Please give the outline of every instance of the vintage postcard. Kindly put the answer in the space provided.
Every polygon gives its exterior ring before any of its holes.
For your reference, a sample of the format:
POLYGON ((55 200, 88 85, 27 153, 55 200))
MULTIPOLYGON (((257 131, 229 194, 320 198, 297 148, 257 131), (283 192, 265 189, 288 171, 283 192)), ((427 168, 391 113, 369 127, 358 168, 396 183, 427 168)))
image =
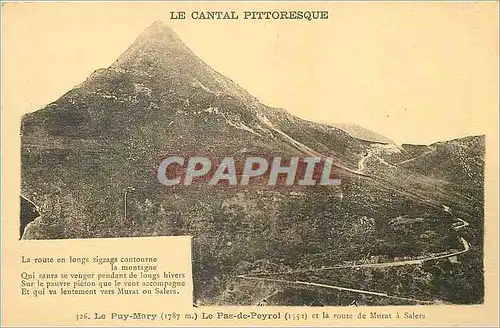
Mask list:
POLYGON ((2 325, 7 326, 425 326, 498 326, 498 2, 305 2, 178 2, 2 2, 2 325))

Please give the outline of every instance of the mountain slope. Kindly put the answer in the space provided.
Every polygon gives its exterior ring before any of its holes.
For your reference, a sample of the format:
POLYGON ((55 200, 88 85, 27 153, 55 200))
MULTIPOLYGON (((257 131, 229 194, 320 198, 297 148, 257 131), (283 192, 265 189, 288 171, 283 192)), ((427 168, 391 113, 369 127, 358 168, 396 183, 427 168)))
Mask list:
POLYGON ((353 137, 363 140, 367 141, 380 143, 395 144, 392 140, 375 132, 356 124, 340 123, 334 123, 332 125, 348 133, 353 137))

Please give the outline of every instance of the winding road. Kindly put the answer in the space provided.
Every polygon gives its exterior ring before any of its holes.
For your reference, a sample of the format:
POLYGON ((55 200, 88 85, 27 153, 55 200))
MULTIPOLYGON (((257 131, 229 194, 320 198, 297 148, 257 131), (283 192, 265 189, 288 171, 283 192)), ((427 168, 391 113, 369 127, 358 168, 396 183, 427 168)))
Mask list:
POLYGON ((396 168, 396 166, 391 164, 387 162, 382 158, 380 156, 381 152, 384 152, 386 149, 379 147, 376 145, 372 145, 370 149, 368 149, 366 155, 361 158, 358 162, 357 165, 357 169, 355 172, 359 174, 363 174, 363 173, 366 168, 366 162, 369 158, 374 157, 381 163, 387 166, 392 168, 396 168))
MULTIPOLYGON (((265 278, 261 276, 271 276, 293 274, 302 273, 323 271, 346 268, 384 268, 411 265, 420 265, 427 261, 438 260, 457 256, 465 253, 470 250, 470 244, 465 238, 460 236, 459 240, 463 246, 463 250, 451 250, 444 254, 427 256, 427 257, 398 261, 375 263, 350 264, 300 270, 264 273, 257 273, 237 276, 235 277, 241 279, 267 281, 278 283, 282 283, 298 285, 304 285, 316 287, 333 289, 352 292, 356 293, 372 295, 395 299, 410 301, 423 304, 434 304, 430 301, 425 301, 397 296, 379 292, 357 289, 348 288, 339 286, 320 284, 312 282, 265 278)), ((469 223, 462 219, 457 217, 456 219, 461 223, 453 227, 457 231, 465 227, 469 226, 469 223)), ((449 213, 450 211, 449 207, 443 205, 444 211, 449 213)))
MULTIPOLYGON (((421 300, 410 298, 391 295, 384 293, 364 290, 342 287, 338 286, 315 283, 311 282, 299 281, 300 280, 293 281, 278 279, 265 278, 257 277, 240 277, 240 278, 278 283, 310 286, 324 288, 333 289, 341 291, 345 291, 357 293, 377 296, 400 300, 411 301, 417 303, 428 304, 432 304, 435 302, 421 300)), ((275 291, 272 295, 276 294, 275 291)))
POLYGON ((427 146, 431 149, 415 157, 398 163, 397 165, 399 165, 407 163, 423 157, 435 151, 436 151, 437 147, 435 146, 427 146))
POLYGON ((357 171, 358 173, 362 173, 363 172, 365 168, 365 164, 366 160, 370 158, 371 157, 373 153, 372 150, 368 150, 367 154, 362 158, 358 161, 358 167, 357 171))

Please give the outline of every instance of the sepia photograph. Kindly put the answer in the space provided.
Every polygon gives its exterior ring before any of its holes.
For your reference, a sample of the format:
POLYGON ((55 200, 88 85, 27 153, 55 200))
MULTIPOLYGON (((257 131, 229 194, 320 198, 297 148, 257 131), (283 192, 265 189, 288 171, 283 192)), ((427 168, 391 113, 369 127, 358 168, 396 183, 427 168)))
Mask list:
POLYGON ((65 28, 39 27, 26 21, 25 35, 40 28, 45 36, 22 51, 32 53, 41 42, 46 44, 39 55, 25 55, 35 61, 26 64, 35 74, 45 75, 37 92, 25 92, 20 102, 22 116, 16 124, 20 137, 19 241, 172 236, 191 236, 193 307, 230 306, 359 307, 370 306, 482 305, 485 298, 485 170, 486 140, 490 118, 485 114, 497 107, 497 31, 486 32, 497 18, 490 7, 474 3, 404 3, 364 4, 339 2, 328 6, 313 2, 302 12, 276 14, 262 6, 263 13, 187 11, 142 12, 136 22, 133 15, 110 17, 96 13, 96 22, 76 20, 65 28))

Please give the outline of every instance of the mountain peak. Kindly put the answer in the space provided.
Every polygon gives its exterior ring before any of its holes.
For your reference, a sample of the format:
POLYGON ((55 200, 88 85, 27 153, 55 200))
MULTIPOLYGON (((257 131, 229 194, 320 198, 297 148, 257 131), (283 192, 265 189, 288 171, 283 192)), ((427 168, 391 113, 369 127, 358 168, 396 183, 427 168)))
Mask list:
POLYGON ((162 81, 163 85, 168 82, 183 86, 176 89, 179 90, 194 85, 214 94, 227 94, 254 104, 258 100, 231 80, 215 71, 192 52, 182 41, 175 32, 162 21, 156 21, 145 29, 128 49, 111 65, 111 69, 123 70, 146 78, 153 82, 162 81))
POLYGON ((150 25, 140 34, 139 38, 161 39, 165 41, 181 40, 178 36, 167 24, 162 21, 156 21, 150 25))
POLYGON ((181 40, 178 36, 168 25, 161 21, 156 21, 149 26, 141 33, 130 47, 122 54, 112 66, 129 69, 137 69, 142 70, 156 68, 169 64, 173 61, 193 55, 189 49, 181 40))

